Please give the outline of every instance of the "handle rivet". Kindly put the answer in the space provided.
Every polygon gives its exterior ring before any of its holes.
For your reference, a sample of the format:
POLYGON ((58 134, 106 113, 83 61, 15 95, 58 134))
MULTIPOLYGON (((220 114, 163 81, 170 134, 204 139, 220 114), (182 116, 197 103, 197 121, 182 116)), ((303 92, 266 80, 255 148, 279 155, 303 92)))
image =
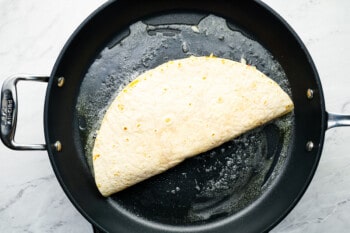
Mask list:
POLYGON ((308 141, 306 144, 306 149, 309 153, 310 152, 312 151, 314 147, 314 143, 312 141, 308 141))
POLYGON ((62 145, 60 141, 56 141, 54 144, 54 147, 58 153, 59 152, 62 150, 62 145))
POLYGON ((306 95, 307 93, 307 98, 309 99, 313 99, 314 95, 314 91, 312 89, 308 89, 306 95))
POLYGON ((59 87, 63 87, 63 86, 65 82, 65 78, 63 77, 59 77, 57 80, 57 86, 59 87))

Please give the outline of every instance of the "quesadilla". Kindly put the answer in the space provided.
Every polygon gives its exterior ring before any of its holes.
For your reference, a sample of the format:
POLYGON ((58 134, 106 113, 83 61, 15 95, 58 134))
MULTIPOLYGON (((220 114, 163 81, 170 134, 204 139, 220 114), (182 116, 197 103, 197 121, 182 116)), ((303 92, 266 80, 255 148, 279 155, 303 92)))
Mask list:
POLYGON ((173 167, 188 158, 192 157, 216 147, 252 129, 262 125, 293 110, 293 102, 277 83, 252 66, 230 60, 212 56, 204 57, 192 57, 167 62, 140 75, 119 92, 106 111, 96 137, 92 153, 94 174, 97 187, 103 196, 108 196, 173 167))

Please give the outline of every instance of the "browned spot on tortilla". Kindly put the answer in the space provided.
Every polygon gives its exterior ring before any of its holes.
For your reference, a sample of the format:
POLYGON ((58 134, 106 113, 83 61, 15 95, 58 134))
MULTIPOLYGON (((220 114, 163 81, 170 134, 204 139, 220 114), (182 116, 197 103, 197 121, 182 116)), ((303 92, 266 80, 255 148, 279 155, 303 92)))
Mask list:
POLYGON ((121 111, 125 110, 124 109, 124 105, 122 104, 118 104, 118 109, 121 111))
POLYGON ((293 105, 291 103, 290 105, 288 105, 284 108, 288 111, 291 111, 293 109, 293 105))

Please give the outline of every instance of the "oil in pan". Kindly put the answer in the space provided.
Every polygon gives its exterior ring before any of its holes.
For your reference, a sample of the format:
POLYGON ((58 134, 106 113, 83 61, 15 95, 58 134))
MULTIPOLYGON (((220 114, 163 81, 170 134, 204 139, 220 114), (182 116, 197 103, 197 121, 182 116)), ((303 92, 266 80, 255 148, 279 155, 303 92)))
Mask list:
MULTIPOLYGON (((288 148, 293 137, 293 112, 270 123, 249 132, 212 150, 185 161, 179 165, 161 174, 151 178, 112 196, 108 200, 117 208, 122 208, 144 219, 166 224, 172 224, 193 225, 205 222, 207 223, 238 212, 252 203, 258 198, 270 187, 284 165, 288 154, 288 148)), ((212 54, 218 57, 226 58, 237 61, 243 61, 254 66, 278 83, 284 91, 291 95, 288 80, 281 66, 268 51, 248 34, 232 23, 227 22, 222 18, 212 15, 198 15, 191 24, 187 23, 153 23, 162 20, 161 16, 137 22, 124 31, 120 33, 106 46, 87 70, 77 102, 76 110, 79 120, 81 141, 85 148, 86 160, 91 168, 91 153, 94 141, 94 137, 107 107, 121 89, 140 74, 167 61, 192 56, 208 56, 212 54)), ((162 18, 170 18, 166 15, 162 18)))

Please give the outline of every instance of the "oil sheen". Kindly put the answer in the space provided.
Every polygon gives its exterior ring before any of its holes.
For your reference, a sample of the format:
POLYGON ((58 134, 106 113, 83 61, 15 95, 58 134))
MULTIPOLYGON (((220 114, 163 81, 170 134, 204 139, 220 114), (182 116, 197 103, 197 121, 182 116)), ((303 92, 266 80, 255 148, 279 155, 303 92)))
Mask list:
MULTIPOLYGON (((121 208, 144 219, 166 224, 173 224, 194 225, 205 222, 212 222, 238 212, 250 205, 272 186, 276 178, 280 173, 288 157, 289 146, 292 142, 294 127, 293 112, 268 124, 255 129, 214 149, 187 160, 176 167, 127 189, 108 198, 115 208, 121 208)), ((140 74, 167 61, 192 56, 207 56, 212 55, 237 61, 244 61, 248 64, 254 66, 279 84, 283 90, 291 96, 291 92, 286 75, 278 61, 259 43, 250 35, 222 18, 212 15, 205 15, 196 24, 151 24, 146 21, 139 21, 118 34, 100 53, 87 70, 81 88, 76 107, 80 135, 87 162, 91 168, 91 152, 96 134, 106 110, 111 102, 123 88, 140 74)))

